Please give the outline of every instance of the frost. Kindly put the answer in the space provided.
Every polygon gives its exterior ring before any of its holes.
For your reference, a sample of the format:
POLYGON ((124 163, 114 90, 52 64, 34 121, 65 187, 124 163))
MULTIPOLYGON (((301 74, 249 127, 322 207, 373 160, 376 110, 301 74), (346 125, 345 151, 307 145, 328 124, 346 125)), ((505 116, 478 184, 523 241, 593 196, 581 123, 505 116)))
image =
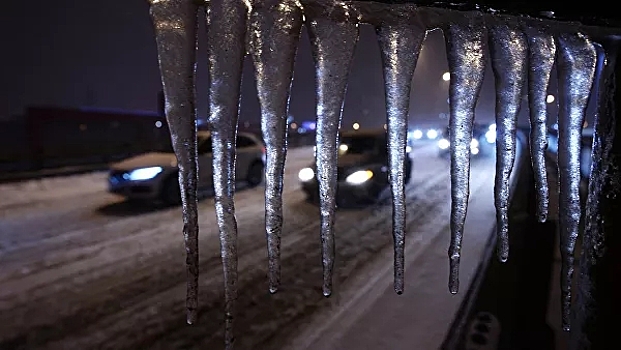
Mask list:
POLYGON ((394 288, 396 293, 401 294, 404 289, 404 256, 406 220, 405 176, 407 129, 408 123, 411 83, 422 44, 426 36, 426 29, 419 25, 411 25, 400 23, 390 23, 377 28, 378 39, 380 44, 384 73, 387 117, 388 146, 390 174, 390 182, 393 200, 392 227, 394 246, 394 288))
POLYGON ((323 273, 323 296, 329 296, 332 291, 332 278, 334 262, 334 229, 336 202, 337 168, 338 152, 338 133, 340 125, 349 69, 358 37, 358 24, 355 18, 351 18, 349 8, 344 4, 340 9, 340 21, 335 21, 326 17, 310 17, 309 30, 313 57, 316 69, 317 122, 316 151, 317 176, 319 184, 320 211, 323 273))
POLYGON ((495 78, 496 94, 496 125, 497 129, 496 154, 496 173, 494 193, 496 210, 498 243, 497 252, 500 261, 504 262, 508 259, 509 249, 508 227, 509 223, 508 213, 509 205, 509 181, 516 154, 516 131, 517 117, 522 100, 522 91, 526 75, 527 47, 526 39, 521 30, 513 28, 504 23, 492 24, 489 30, 491 61, 495 78))
POLYGON ((297 2, 293 0, 262 1, 261 5, 253 7, 250 17, 250 46, 255 67, 258 95, 262 112, 262 131, 267 153, 266 167, 265 212, 265 221, 269 266, 269 291, 275 293, 280 283, 280 250, 283 219, 282 198, 284 169, 287 151, 287 120, 290 89, 293 76, 294 61, 302 24, 302 11, 297 2))
POLYGON ((459 266, 461 254, 461 245, 468 204, 469 193, 470 161, 470 145, 472 138, 474 112, 484 78, 486 60, 485 41, 485 29, 484 22, 478 18, 472 18, 463 23, 450 24, 445 30, 448 63, 451 76, 449 91, 450 113, 449 126, 450 130, 451 176, 451 216, 450 221, 451 239, 448 253, 450 262, 449 291, 454 294, 458 292, 459 286, 459 266))
POLYGON ((582 127, 593 81, 597 59, 595 47, 589 39, 579 34, 562 34, 557 37, 559 81, 559 137, 558 156, 559 178, 559 208, 560 248, 562 261, 561 282, 562 304, 562 321, 564 330, 569 331, 570 327, 571 297, 571 290, 574 268, 574 251, 579 229, 581 214, 580 189, 581 174, 580 169, 580 159, 582 144, 582 127))

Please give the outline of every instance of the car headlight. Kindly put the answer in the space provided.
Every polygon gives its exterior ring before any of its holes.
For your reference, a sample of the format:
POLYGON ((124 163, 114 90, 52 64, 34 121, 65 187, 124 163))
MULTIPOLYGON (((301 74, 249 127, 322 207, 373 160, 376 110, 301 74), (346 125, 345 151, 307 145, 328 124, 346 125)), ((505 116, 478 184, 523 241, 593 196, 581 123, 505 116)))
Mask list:
POLYGON ((137 169, 132 171, 128 173, 129 180, 135 181, 152 179, 153 178, 163 171, 163 167, 149 167, 147 168, 143 168, 137 169))
POLYGON ((478 140, 474 139, 472 139, 470 145, 471 148, 477 148, 479 147, 479 143, 478 140))
POLYGON ((315 175, 313 169, 309 168, 305 168, 301 169, 298 175, 299 179, 304 182, 309 181, 314 178, 315 175))
POLYGON ((438 144, 439 148, 443 150, 447 149, 450 145, 450 142, 446 139, 442 138, 444 139, 439 140, 438 144))
POLYGON ((406 153, 408 153, 412 152, 412 147, 408 145, 407 147, 406 145, 406 153))
POLYGON ((423 134, 421 130, 415 130, 412 135, 414 139, 418 139, 417 140, 422 138, 423 136, 423 134))
POLYGON ((479 149, 477 148, 471 148, 471 152, 473 155, 477 155, 479 153, 479 149))
POLYGON ((491 129, 487 131, 485 135, 486 141, 489 143, 493 143, 495 142, 497 137, 495 128, 494 130, 491 130, 491 129))
POLYGON ((357 171, 351 174, 346 178, 346 182, 353 184, 361 184, 367 181, 373 177, 373 172, 369 170, 363 170, 361 171, 357 171))
POLYGON ((432 139, 432 140, 436 138, 437 138, 438 134, 436 130, 432 129, 431 129, 427 131, 427 138, 432 139))

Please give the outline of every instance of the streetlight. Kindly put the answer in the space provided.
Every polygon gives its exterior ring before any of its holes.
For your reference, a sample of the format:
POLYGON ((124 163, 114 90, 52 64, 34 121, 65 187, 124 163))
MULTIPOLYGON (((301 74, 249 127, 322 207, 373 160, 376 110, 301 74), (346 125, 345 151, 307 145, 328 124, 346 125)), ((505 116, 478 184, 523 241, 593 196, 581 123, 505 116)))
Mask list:
POLYGON ((546 102, 549 104, 553 103, 555 99, 554 95, 549 94, 546 98, 546 102))
POLYGON ((360 126, 359 123, 353 123, 353 126, 352 126, 354 130, 358 130, 360 126))
POLYGON ((445 81, 449 81, 450 79, 450 72, 446 72, 442 75, 442 79, 445 81))

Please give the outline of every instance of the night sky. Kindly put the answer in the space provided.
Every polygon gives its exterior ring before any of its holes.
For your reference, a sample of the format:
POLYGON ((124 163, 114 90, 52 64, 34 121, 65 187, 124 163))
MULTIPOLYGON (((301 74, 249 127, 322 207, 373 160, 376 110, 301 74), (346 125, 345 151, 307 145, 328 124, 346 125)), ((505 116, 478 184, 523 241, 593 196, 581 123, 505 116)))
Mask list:
MULTIPOLYGON (((157 94, 161 87, 154 38, 146 0, 100 0, 78 1, 61 0, 51 1, 10 1, 0 13, 0 26, 4 51, 0 56, 2 83, 0 98, 0 118, 23 113, 25 107, 31 105, 54 105, 74 107, 89 106, 105 108, 150 111, 157 111, 157 94)), ((364 127, 379 127, 385 122, 384 93, 379 51, 374 29, 363 25, 351 73, 342 124, 346 127, 357 121, 364 127)), ((439 119, 439 114, 448 112, 447 95, 448 83, 441 78, 447 67, 444 41, 440 30, 429 33, 420 57, 413 82, 410 117, 410 125, 446 124, 445 120, 439 119)), ((293 87, 290 112, 297 121, 314 119, 314 76, 308 38, 304 30, 300 43, 293 87)), ((259 114, 251 62, 247 58, 242 89, 241 121, 258 122, 259 114)), ((198 89, 198 112, 200 117, 206 118, 208 101, 206 88, 208 81, 206 64, 204 25, 199 38, 198 89)), ((477 111, 477 121, 492 122, 494 102, 493 92, 494 80, 489 66, 477 111)), ((527 122, 527 118, 521 118, 522 123, 527 122)))

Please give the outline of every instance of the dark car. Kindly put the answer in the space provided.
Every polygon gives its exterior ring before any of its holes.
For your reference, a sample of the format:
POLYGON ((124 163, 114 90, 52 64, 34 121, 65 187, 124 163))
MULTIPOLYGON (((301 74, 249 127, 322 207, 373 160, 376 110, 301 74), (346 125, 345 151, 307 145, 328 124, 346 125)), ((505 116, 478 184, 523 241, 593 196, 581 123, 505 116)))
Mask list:
MULTIPOLYGON (((389 186, 389 174, 387 140, 387 134, 385 129, 379 130, 353 131, 341 132, 340 137, 337 177, 338 181, 337 194, 337 201, 342 204, 348 203, 355 204, 369 203, 377 199, 383 190, 389 186)), ((299 178, 303 189, 311 201, 317 201, 319 195, 316 166, 313 164, 299 171, 299 178)), ((412 162, 410 156, 411 149, 408 145, 406 152, 406 171, 404 179, 406 184, 411 180, 412 162)))
MULTIPOLYGON (((470 146, 472 156, 487 156, 494 153, 495 149, 496 135, 496 124, 480 124, 476 123, 473 127, 473 137, 470 146)), ((439 141, 438 142, 439 153, 440 157, 448 157, 450 153, 450 149, 449 126, 443 132, 439 141)))

